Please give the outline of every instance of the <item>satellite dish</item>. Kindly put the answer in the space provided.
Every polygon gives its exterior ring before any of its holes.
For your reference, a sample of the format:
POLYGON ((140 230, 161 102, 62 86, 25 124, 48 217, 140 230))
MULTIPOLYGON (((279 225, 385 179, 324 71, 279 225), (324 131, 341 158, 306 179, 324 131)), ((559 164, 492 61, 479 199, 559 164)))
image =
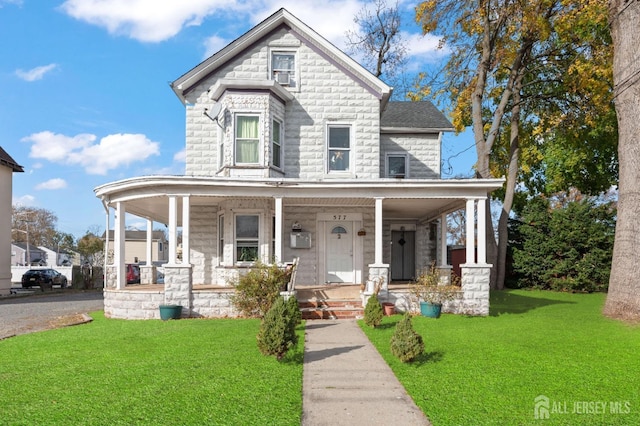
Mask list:
POLYGON ((222 108, 222 104, 215 102, 214 102, 212 106, 209 108, 204 108, 206 109, 206 113, 211 119, 216 120, 222 108))
POLYGON ((204 115, 205 115, 213 121, 217 123, 219 125, 218 126, 222 127, 218 121, 218 116, 220 113, 222 109, 222 104, 215 102, 214 102, 210 108, 205 108, 204 115))

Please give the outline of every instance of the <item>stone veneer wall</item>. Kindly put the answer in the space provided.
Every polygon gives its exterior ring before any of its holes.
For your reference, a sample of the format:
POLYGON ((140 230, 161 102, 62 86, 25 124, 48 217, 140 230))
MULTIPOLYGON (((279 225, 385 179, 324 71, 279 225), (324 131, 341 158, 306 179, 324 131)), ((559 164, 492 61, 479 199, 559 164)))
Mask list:
MULTIPOLYGON (((163 285, 158 285, 158 290, 113 290, 105 289, 104 294, 104 306, 105 316, 109 318, 128 319, 160 319, 159 305, 165 304, 165 294, 163 285)), ((192 309, 183 309, 183 318, 213 318, 238 317, 239 313, 232 306, 230 299, 233 294, 233 289, 197 290, 192 292, 190 300, 192 309)))

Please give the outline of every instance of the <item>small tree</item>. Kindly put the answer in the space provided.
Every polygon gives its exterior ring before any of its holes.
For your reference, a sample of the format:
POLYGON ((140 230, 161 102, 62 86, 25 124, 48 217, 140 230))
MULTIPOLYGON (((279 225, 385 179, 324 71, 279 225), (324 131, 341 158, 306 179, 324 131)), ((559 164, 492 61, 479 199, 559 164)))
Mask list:
POLYGON ((268 265, 259 262, 248 272, 238 278, 236 282, 231 282, 235 287, 235 294, 231 297, 231 301, 236 308, 244 315, 248 317, 257 317, 262 318, 271 307, 289 280, 290 272, 280 268, 276 264, 268 265))
POLYGON ((296 297, 291 296, 287 300, 285 305, 287 309, 287 312, 290 317, 294 327, 301 323, 302 319, 302 314, 297 301, 296 297))
POLYGON ((258 348, 265 355, 274 355, 279 361, 285 355, 287 351, 297 343, 297 336, 295 332, 295 314, 292 314, 286 303, 282 297, 278 297, 273 304, 262 320, 259 332, 257 336, 258 348))
POLYGON ((365 307, 364 314, 364 320, 366 324, 374 328, 379 325, 382 321, 384 314, 383 309, 379 301, 377 294, 373 294, 369 299, 365 307))
POLYGON ((413 329, 412 324, 411 316, 408 312, 403 317, 397 324, 393 335, 391 339, 391 351, 393 355, 397 357, 403 362, 410 362, 424 352, 424 343, 422 337, 413 329))

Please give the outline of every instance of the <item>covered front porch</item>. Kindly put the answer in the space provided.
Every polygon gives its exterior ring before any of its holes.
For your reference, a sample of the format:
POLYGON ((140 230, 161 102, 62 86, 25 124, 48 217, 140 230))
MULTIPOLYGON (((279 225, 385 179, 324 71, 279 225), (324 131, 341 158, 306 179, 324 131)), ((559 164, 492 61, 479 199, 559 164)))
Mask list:
POLYGON ((467 223, 467 259, 462 268, 463 301, 448 310, 486 316, 489 308, 489 275, 491 266, 486 263, 485 212, 487 193, 501 186, 502 180, 406 180, 388 179, 364 182, 284 182, 276 180, 256 181, 171 176, 138 178, 108 184, 95 189, 105 206, 107 229, 114 228, 114 245, 113 262, 105 268, 105 310, 108 316, 122 318, 156 318, 158 304, 180 304, 186 317, 220 317, 237 315, 229 301, 234 288, 228 283, 252 266, 254 259, 248 261, 243 258, 249 246, 263 263, 283 262, 299 256, 298 282, 308 285, 351 285, 359 289, 363 285, 362 304, 373 291, 376 283, 381 283, 380 299, 392 301, 402 310, 409 307, 404 294, 394 283, 398 268, 408 264, 408 278, 435 262, 445 275, 452 270, 447 261, 447 239, 446 214, 461 208, 466 209, 467 223), (163 266, 164 284, 156 284, 156 266, 141 266, 141 286, 126 286, 124 255, 124 233, 126 212, 146 219, 148 235, 153 230, 154 222, 167 226, 169 261, 163 266), (399 262, 393 244, 400 232, 410 234, 416 240, 409 244, 414 263, 399 262), (256 236, 246 234, 238 217, 256 219, 256 236))

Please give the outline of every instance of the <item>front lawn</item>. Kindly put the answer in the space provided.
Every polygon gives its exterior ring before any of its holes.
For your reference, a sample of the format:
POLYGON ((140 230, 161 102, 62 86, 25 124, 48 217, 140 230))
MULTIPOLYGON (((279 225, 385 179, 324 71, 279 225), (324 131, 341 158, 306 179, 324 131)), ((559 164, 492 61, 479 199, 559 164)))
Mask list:
POLYGON ((436 320, 418 316, 413 318, 414 329, 424 337, 426 353, 414 364, 403 364, 390 353, 389 341, 400 316, 387 317, 380 328, 372 329, 360 322, 362 328, 394 371, 416 403, 435 425, 495 425, 564 424, 623 425, 640 424, 640 326, 630 326, 603 317, 601 313, 605 294, 574 294, 519 290, 493 293, 491 301, 491 315, 486 318, 445 315, 436 320), (546 420, 536 419, 536 406, 538 417, 549 416, 546 420))
POLYGON ((300 425, 302 406, 303 327, 298 328, 300 343, 282 362, 261 354, 256 345, 259 320, 226 320, 132 321, 105 319, 101 311, 91 315, 96 319, 89 324, 20 336, 0 341, 0 423, 13 425, 76 424, 107 425, 206 425, 252 425, 263 424, 300 425))

